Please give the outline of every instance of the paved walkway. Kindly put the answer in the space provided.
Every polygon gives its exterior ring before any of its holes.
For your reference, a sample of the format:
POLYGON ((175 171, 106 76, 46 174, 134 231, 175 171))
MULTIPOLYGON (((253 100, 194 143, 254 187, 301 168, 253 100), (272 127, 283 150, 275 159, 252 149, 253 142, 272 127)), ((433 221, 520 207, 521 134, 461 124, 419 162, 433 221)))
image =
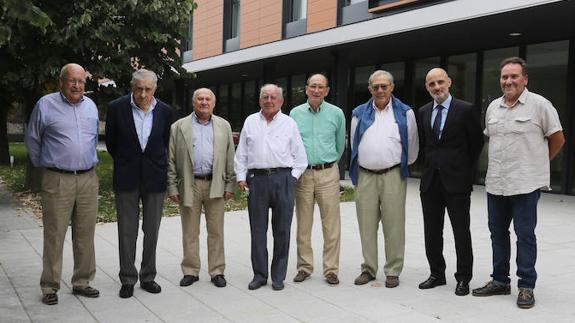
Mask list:
MULTIPOLYGON (((162 223, 158 251, 158 282, 163 289, 161 294, 152 295, 136 287, 133 299, 119 299, 117 230, 115 223, 98 225, 96 233, 97 273, 93 286, 101 290, 101 296, 96 299, 77 297, 71 293, 72 255, 70 236, 65 244, 62 288, 59 293, 60 303, 55 306, 45 306, 40 301, 39 279, 41 271, 42 225, 8 197, 0 187, 0 322, 282 322, 561 322, 575 322, 575 197, 546 194, 541 197, 538 228, 539 254, 537 268, 540 276, 535 294, 537 303, 534 309, 520 310, 515 305, 517 292, 515 276, 511 295, 483 298, 455 296, 453 273, 455 265, 453 237, 447 220, 445 234, 448 285, 425 291, 416 286, 429 275, 424 251, 422 218, 417 189, 418 180, 410 180, 408 187, 405 266, 399 287, 394 289, 382 287, 382 270, 373 285, 353 286, 353 279, 359 274, 362 258, 354 203, 342 203, 342 236, 340 286, 329 287, 321 278, 321 231, 316 222, 313 238, 316 258, 316 271, 310 279, 300 284, 290 282, 295 274, 295 238, 293 233, 287 284, 283 291, 276 292, 268 285, 256 291, 248 291, 247 285, 251 278, 248 216, 246 211, 226 213, 226 253, 228 286, 220 290, 210 283, 206 270, 205 228, 201 230, 201 256, 204 263, 199 282, 187 288, 180 288, 181 234, 179 217, 165 218, 162 223)), ((491 256, 489 233, 487 229, 485 193, 483 187, 477 187, 472 200, 472 230, 475 259, 474 277, 470 287, 475 288, 489 280, 491 256)), ((383 264, 383 246, 380 250, 380 260, 383 264)))

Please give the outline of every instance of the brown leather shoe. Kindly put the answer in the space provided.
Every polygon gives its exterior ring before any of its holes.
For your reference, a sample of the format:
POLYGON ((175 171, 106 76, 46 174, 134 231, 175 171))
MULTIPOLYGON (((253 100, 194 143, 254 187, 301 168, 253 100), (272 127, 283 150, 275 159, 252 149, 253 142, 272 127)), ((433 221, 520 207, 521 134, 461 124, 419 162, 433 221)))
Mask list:
POLYGON ((398 286, 399 286, 399 277, 397 276, 387 276, 386 279, 385 283, 385 287, 390 288, 394 288, 398 286))
POLYGON ((332 285, 336 285, 339 284, 339 280, 336 274, 331 272, 325 276, 325 280, 326 280, 328 284, 332 285))
POLYGON ((58 304, 58 297, 56 293, 51 293, 47 294, 44 294, 42 298, 42 303, 46 304, 47 305, 53 305, 58 304))
POLYGON ((77 287, 73 287, 72 292, 76 295, 81 295, 90 298, 95 298, 99 297, 99 293, 100 294, 98 290, 90 286, 88 286, 83 288, 77 287))
POLYGON ((375 277, 373 276, 368 272, 363 271, 355 280, 354 283, 356 285, 362 285, 366 284, 370 281, 376 280, 375 279, 375 277))
POLYGON ((302 270, 300 270, 296 275, 293 280, 295 282, 302 282, 311 276, 310 275, 310 274, 302 270))

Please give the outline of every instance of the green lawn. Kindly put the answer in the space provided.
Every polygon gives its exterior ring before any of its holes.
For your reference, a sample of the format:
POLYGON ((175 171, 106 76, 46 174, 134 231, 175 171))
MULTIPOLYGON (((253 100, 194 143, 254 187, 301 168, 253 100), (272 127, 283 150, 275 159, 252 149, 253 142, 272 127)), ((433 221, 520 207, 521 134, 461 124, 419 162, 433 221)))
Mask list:
MULTIPOLYGON (((37 211, 41 209, 39 196, 28 191, 24 190, 25 175, 27 152, 23 143, 12 143, 10 146, 10 154, 15 157, 14 167, 0 165, 0 180, 23 202, 29 207, 37 211)), ((112 184, 112 158, 108 153, 99 151, 98 156, 100 161, 96 169, 100 182, 98 222, 112 222, 116 221, 116 214, 112 184)), ((234 199, 226 202, 226 211, 241 210, 246 208, 246 199, 245 194, 237 190, 234 199)), ((178 205, 166 201, 164 208, 164 216, 171 216, 179 214, 178 205)), ((341 197, 341 201, 352 201, 354 198, 354 189, 347 187, 341 197)))

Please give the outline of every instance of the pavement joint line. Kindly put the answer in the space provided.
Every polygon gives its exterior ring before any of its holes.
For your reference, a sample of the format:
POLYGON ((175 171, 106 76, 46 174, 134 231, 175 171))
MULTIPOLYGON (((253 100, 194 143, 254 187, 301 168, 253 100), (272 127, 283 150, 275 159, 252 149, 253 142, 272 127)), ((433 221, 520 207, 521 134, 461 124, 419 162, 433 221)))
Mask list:
POLYGON ((7 278, 9 282, 12 289, 16 295, 18 299, 18 300, 30 322, 33 322, 32 318, 29 313, 28 309, 22 299, 21 296, 8 273, 1 262, 0 263, 0 269, 1 267, 3 273, 7 278))

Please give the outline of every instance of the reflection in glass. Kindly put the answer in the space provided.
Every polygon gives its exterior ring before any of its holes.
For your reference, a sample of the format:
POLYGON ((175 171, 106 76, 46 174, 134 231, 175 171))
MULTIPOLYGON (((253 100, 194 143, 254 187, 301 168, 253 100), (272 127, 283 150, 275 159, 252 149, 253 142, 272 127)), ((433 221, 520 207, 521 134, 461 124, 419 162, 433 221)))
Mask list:
POLYGON ((291 99, 290 101, 291 107, 286 107, 285 112, 288 113, 292 108, 297 106, 306 102, 307 98, 305 93, 306 77, 303 73, 299 75, 292 76, 291 81, 291 99))
POLYGON ((233 131, 240 131, 243 125, 242 110, 242 94, 241 83, 237 82, 232 84, 231 89, 231 95, 229 107, 229 122, 231 126, 233 131))
POLYGON ((291 21, 296 21, 304 19, 306 19, 307 13, 307 0, 292 0, 292 14, 291 21))
POLYGON ((362 67, 356 67, 353 72, 354 73, 353 77, 354 81, 353 87, 352 102, 352 106, 355 107, 366 102, 371 96, 368 89, 368 81, 369 77, 375 70, 374 66, 364 66, 362 67))
POLYGON ((215 109, 214 110, 214 114, 215 114, 227 120, 229 119, 229 88, 228 84, 223 84, 219 86, 219 91, 217 92, 216 105, 215 109))
POLYGON ((428 72, 433 68, 440 66, 440 61, 439 57, 429 57, 414 61, 414 75, 412 87, 413 91, 413 96, 411 102, 406 100, 408 104, 417 109, 431 100, 431 98, 425 87, 425 78, 428 72))
POLYGON ((459 55, 449 56, 447 60, 447 71, 452 81, 450 92, 452 96, 472 103, 475 103, 476 68, 477 55, 474 53, 459 55))
MULTIPOLYGON (((558 112, 563 128, 567 127, 567 111, 566 102, 569 41, 558 41, 531 45, 527 46, 527 70, 529 78, 528 87, 529 90, 543 96, 551 102, 558 112)), ((561 188, 562 180, 565 175, 563 172, 563 161, 565 150, 564 148, 551 162, 551 187, 553 191, 560 192, 561 188)), ((572 194, 575 190, 572 186, 571 191, 572 194)))
POLYGON ((244 83, 244 101, 243 108, 244 106, 243 113, 244 119, 251 114, 260 111, 259 102, 259 92, 256 88, 256 81, 249 81, 244 83))

